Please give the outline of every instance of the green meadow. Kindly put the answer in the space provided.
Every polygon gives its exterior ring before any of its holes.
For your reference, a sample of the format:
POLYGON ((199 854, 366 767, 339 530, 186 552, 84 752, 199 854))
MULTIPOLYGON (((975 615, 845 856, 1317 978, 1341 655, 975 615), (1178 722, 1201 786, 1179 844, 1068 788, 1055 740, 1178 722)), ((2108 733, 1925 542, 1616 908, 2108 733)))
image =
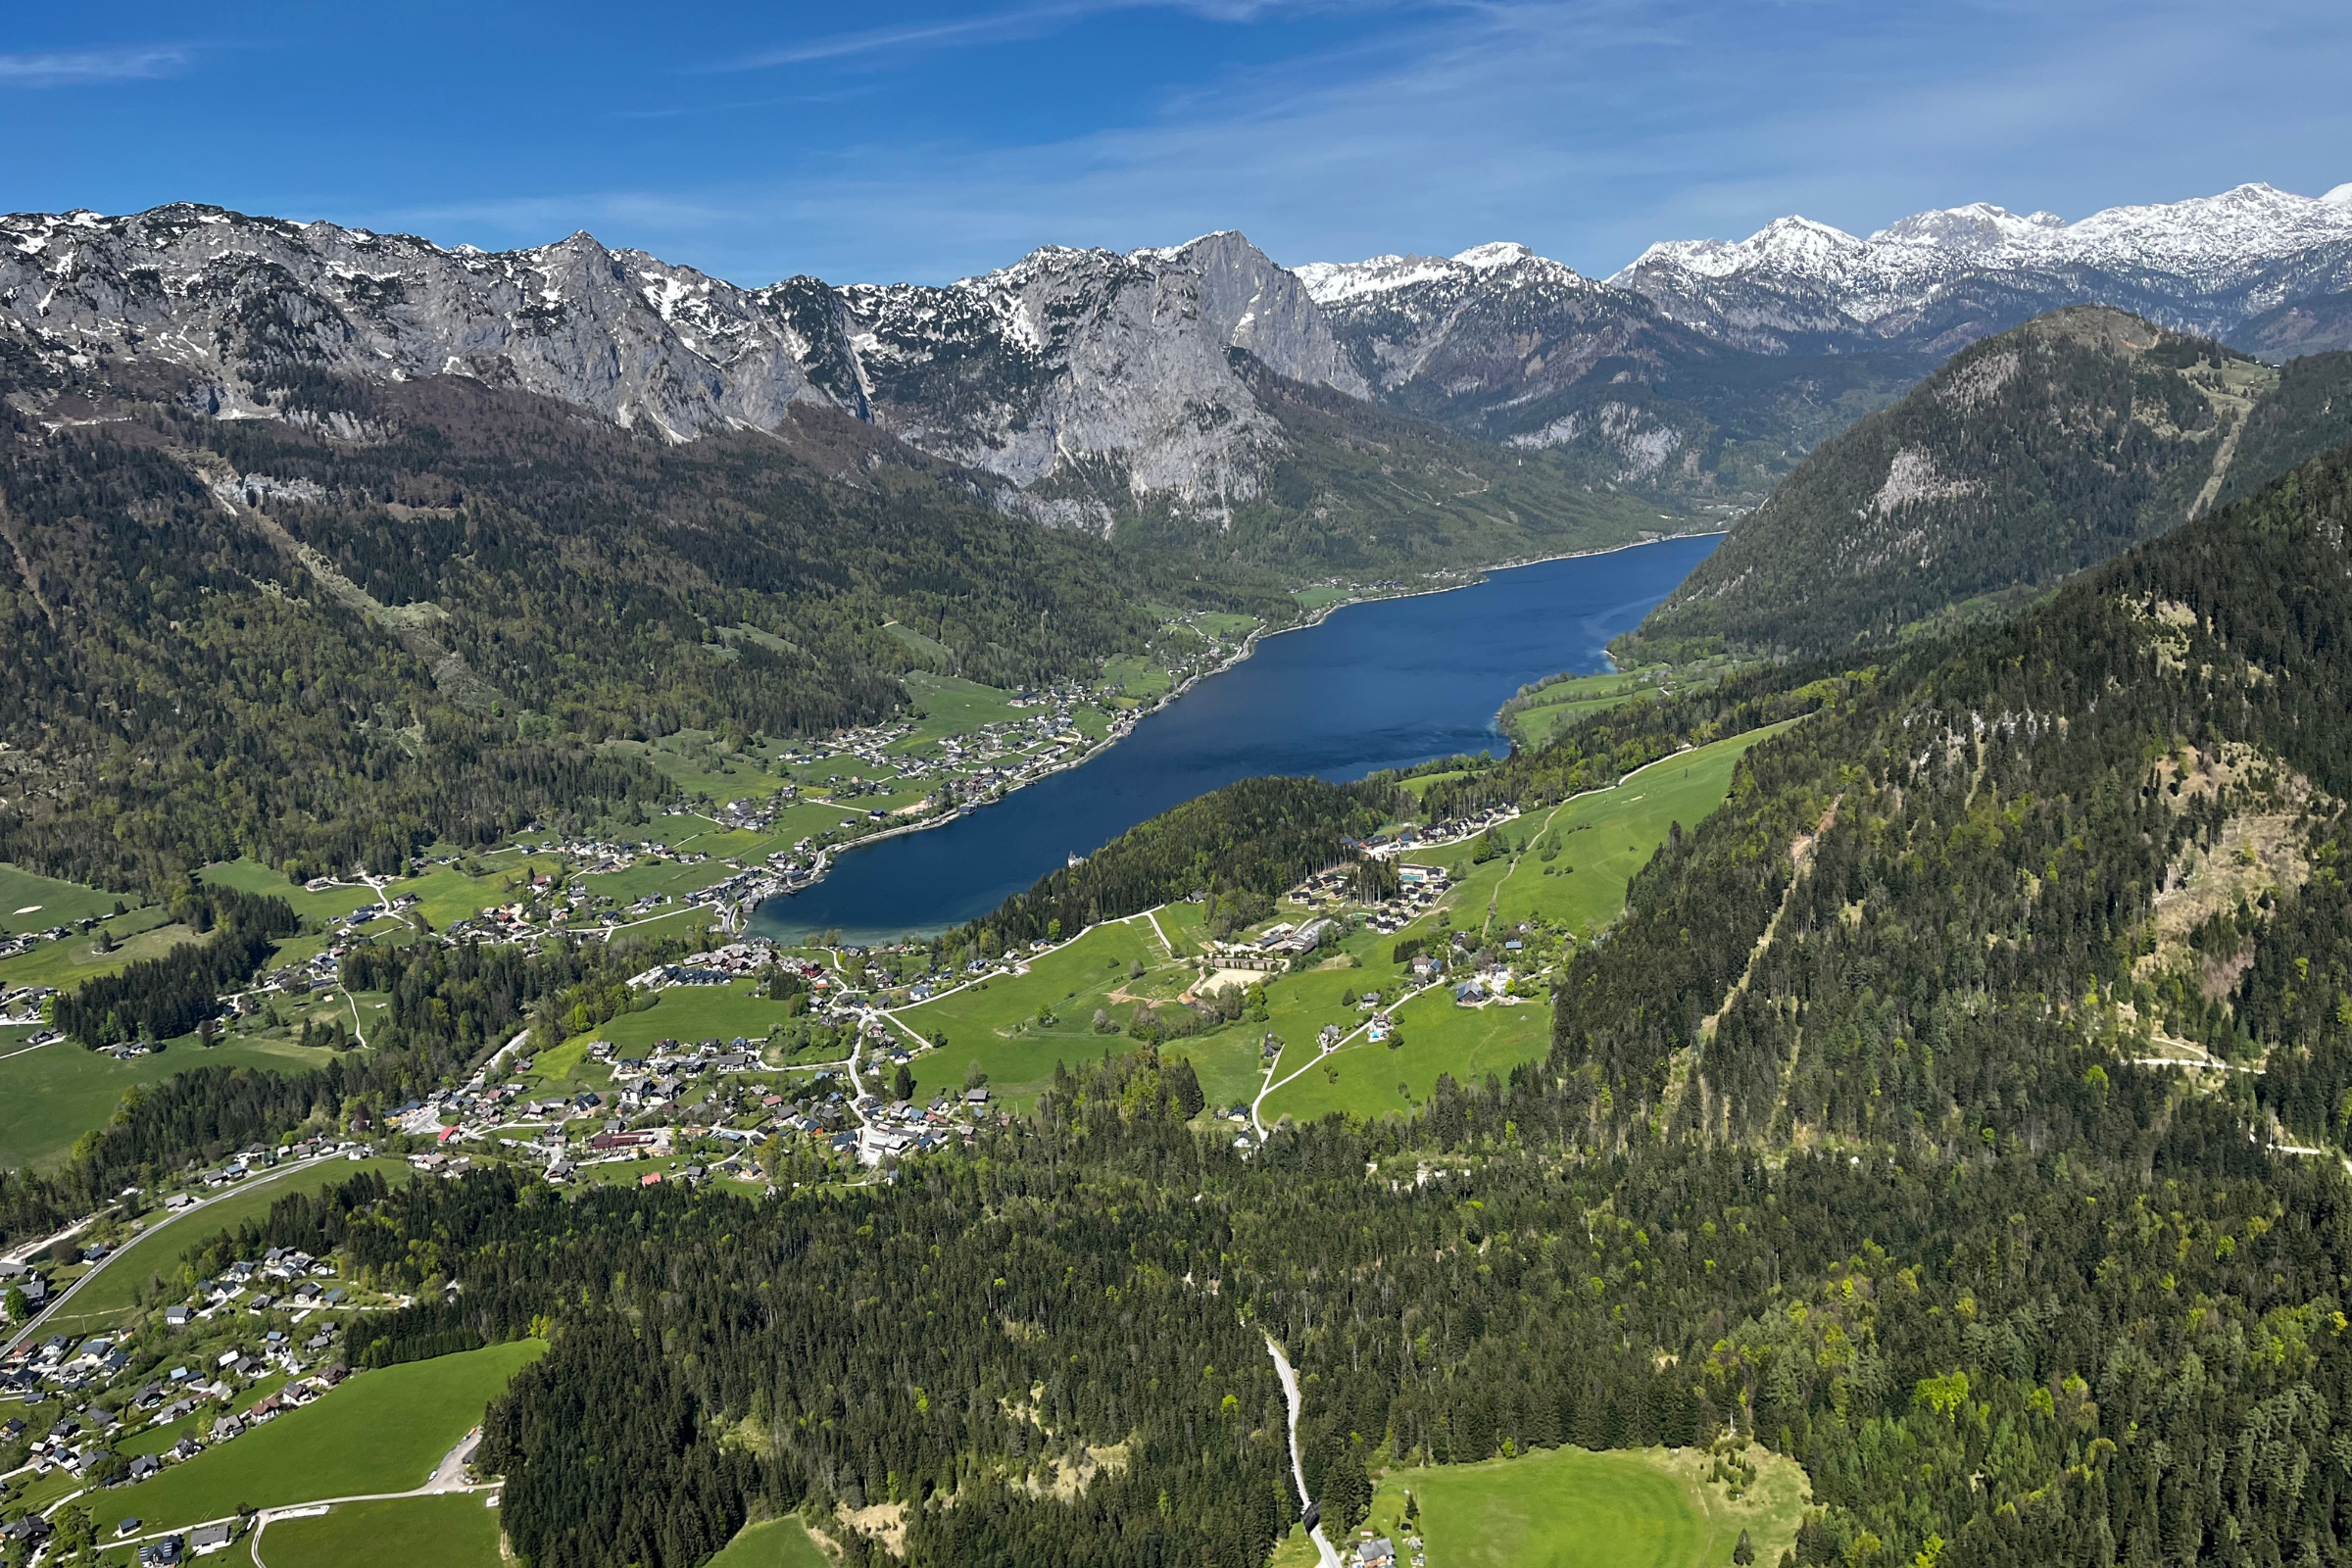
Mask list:
POLYGON ((107 915, 114 907, 117 896, 80 885, 57 880, 0 862, 0 934, 12 935, 107 915))
POLYGON ((706 1564, 706 1568, 829 1568, 829 1560, 798 1518, 787 1518, 750 1524, 706 1564))
POLYGON ((1565 1446, 1483 1463, 1392 1471, 1378 1487, 1371 1519, 1375 1529, 1396 1529, 1406 1490, 1416 1498, 1429 1561, 1448 1568, 1726 1568, 1742 1530, 1747 1531, 1757 1563, 1771 1565, 1792 1544, 1809 1494, 1802 1470, 1790 1460, 1753 1447, 1746 1457, 1759 1468, 1756 1484, 1734 1500, 1724 1484, 1703 1480, 1709 1456, 1701 1449, 1589 1450, 1565 1446))
POLYGON ((756 995, 757 981, 739 981, 709 987, 672 987, 659 992, 657 1004, 647 1010, 623 1012, 600 1025, 583 1038, 610 1041, 624 1054, 638 1054, 660 1038, 693 1042, 713 1037, 727 1043, 740 1036, 757 1044, 789 1015, 787 1005, 756 995))
POLYGON ((0 1030, 0 1168, 14 1169, 46 1166, 64 1160, 82 1132, 104 1125, 128 1088, 153 1084, 200 1065, 246 1065, 278 1072, 299 1072, 324 1063, 328 1053, 281 1041, 229 1038, 210 1050, 183 1041, 161 1054, 121 1061, 66 1041, 33 1050, 23 1046, 31 1030, 0 1030))
POLYGON ((997 1096, 1025 1104, 1051 1083, 1056 1061, 1078 1062, 1133 1048, 1125 1035, 1096 1033, 1092 1021, 1098 1007, 1123 1017, 1126 1005, 1111 994, 1125 989, 1132 961, 1150 966, 1167 959, 1148 921, 1140 916, 1098 926, 1067 946, 1033 960, 1026 976, 996 976, 935 1001, 897 1010, 896 1015, 927 1040, 945 1032, 947 1047, 916 1061, 914 1071, 919 1095, 960 1088, 970 1062, 978 1061, 997 1096), (1041 1022, 1041 1009, 1054 1020, 1041 1022))
MULTIPOLYGON (((1265 1101, 1261 1117, 1389 1113, 1426 1100, 1442 1072, 1467 1083, 1543 1055, 1549 1044, 1549 1009, 1543 997, 1472 1008, 1455 1006, 1449 988, 1427 991, 1396 1010, 1401 1044, 1358 1039, 1318 1061, 1317 1035, 1328 1024, 1352 1033, 1369 1013, 1345 996, 1373 990, 1392 1000, 1404 989, 1404 971, 1389 960, 1398 939, 1466 929, 1499 943, 1518 922, 1536 920, 1587 939, 1617 918, 1631 878, 1665 840, 1674 821, 1690 827, 1723 803, 1740 757, 1774 731, 1757 731, 1667 759, 1605 789, 1518 819, 1498 834, 1520 852, 1477 862, 1475 841, 1413 855, 1412 862, 1446 866, 1454 882, 1443 905, 1393 936, 1359 929, 1327 948, 1318 966, 1265 982, 1265 1015, 1167 1044, 1165 1054, 1191 1059, 1213 1111, 1253 1100, 1264 1080, 1258 1042, 1269 1032, 1284 1043, 1275 1077, 1307 1068, 1265 1101)), ((1200 946, 1202 906, 1181 903, 1100 927, 1034 963, 1026 976, 998 976, 934 1002, 897 1010, 897 1016, 928 1038, 944 1030, 948 1048, 916 1063, 919 1093, 954 1089, 976 1061, 1003 1098, 1022 1105, 1050 1083, 1056 1060, 1074 1062, 1133 1049, 1130 1036, 1094 1030, 1098 1007, 1123 1025, 1145 999, 1168 1000, 1189 986, 1200 946), (1133 961, 1148 972, 1131 979, 1133 961)))
POLYGON ((140 1518, 149 1530, 185 1526, 227 1516, 243 1506, 281 1506, 324 1498, 412 1490, 425 1484, 441 1459, 481 1420, 484 1409, 517 1372, 544 1351, 544 1342, 521 1341, 359 1374, 323 1396, 168 1469, 161 1475, 110 1494, 107 1510, 140 1518))
POLYGON ((270 1568, 501 1568, 499 1514, 482 1494, 461 1493, 339 1504, 322 1516, 279 1520, 268 1526, 262 1543, 270 1568))
MULTIPOLYGON (((1444 865, 1455 881, 1442 907, 1451 914, 1451 927, 1500 939, 1521 921, 1540 918, 1588 937, 1615 920, 1632 877, 1665 840, 1673 821, 1690 827, 1723 804, 1739 758, 1773 731, 1756 731, 1681 754, 1630 775, 1614 788, 1579 797, 1545 813, 1531 813, 1501 831, 1528 852, 1476 863, 1472 842, 1410 857, 1413 863, 1444 865), (1546 839, 1559 847, 1553 860, 1540 858, 1546 839)), ((1550 1010, 1543 998, 1465 1008, 1454 1004, 1448 987, 1424 992, 1396 1011, 1402 1045, 1357 1038, 1265 1099, 1259 1117, 1269 1123, 1279 1114, 1306 1120, 1334 1110, 1361 1115, 1403 1109, 1426 1099, 1443 1071, 1465 1083, 1541 1056, 1548 1049, 1550 1010)), ((1329 970, 1284 980, 1269 995, 1297 999, 1298 1025, 1288 1028, 1285 1004, 1276 1004, 1270 1027, 1286 1041, 1277 1079, 1316 1059, 1315 1032, 1323 1021, 1354 1024, 1335 1003, 1314 1005, 1315 982, 1329 970)), ((1388 938, 1351 984, 1358 990, 1396 984, 1400 974, 1380 961, 1396 939, 1388 938)), ((1398 936, 1436 932, 1436 915, 1426 913, 1398 936)))

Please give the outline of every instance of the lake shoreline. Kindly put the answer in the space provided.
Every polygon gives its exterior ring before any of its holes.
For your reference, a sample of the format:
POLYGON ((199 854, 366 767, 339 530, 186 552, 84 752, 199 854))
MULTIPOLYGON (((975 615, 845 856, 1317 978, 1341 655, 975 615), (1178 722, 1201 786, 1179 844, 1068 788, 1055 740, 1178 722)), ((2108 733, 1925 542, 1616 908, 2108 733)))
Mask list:
MULTIPOLYGON (((1338 600, 1305 612, 1290 625, 1252 628, 1236 651, 1217 663, 1188 675, 1146 708, 1138 709, 1124 733, 1114 733, 1050 768, 1010 786, 999 796, 910 823, 901 823, 826 849, 820 872, 786 892, 778 892, 740 911, 741 928, 748 932, 760 910, 771 906, 782 907, 830 880, 841 859, 850 853, 946 826, 1012 801, 1023 791, 1104 757, 1135 733, 1145 719, 1166 711, 1211 677, 1232 672, 1253 658, 1262 640, 1327 624, 1342 609, 1435 597, 1490 583, 1495 574, 1563 562, 1598 559, 1671 543, 1721 537, 1728 530, 1712 528, 1680 533, 1667 533, 1611 546, 1556 552, 1459 569, 1459 580, 1437 581, 1397 592, 1366 595, 1338 600)), ((947 929, 959 922, 947 921, 938 928, 947 929)), ((910 935, 929 934, 908 926, 910 935)), ((1051 874, 1049 864, 1038 875, 1051 874)))

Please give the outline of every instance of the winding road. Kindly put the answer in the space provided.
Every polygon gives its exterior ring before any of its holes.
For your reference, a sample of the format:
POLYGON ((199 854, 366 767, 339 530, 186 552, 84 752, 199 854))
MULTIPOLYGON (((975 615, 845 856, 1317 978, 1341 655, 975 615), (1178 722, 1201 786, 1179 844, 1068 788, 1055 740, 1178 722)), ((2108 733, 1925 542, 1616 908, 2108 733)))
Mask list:
MULTIPOLYGON (((1288 1432, 1295 1484, 1299 1496, 1302 1510, 1312 1505, 1303 1472, 1302 1457, 1298 1436, 1302 1397, 1297 1376, 1282 1348, 1269 1331, 1264 1340, 1275 1365, 1288 1404, 1288 1432)), ((1326 1537, 1319 1519, 1310 1532, 1310 1538, 1317 1547, 1321 1568, 1342 1568, 1339 1554, 1326 1537)))

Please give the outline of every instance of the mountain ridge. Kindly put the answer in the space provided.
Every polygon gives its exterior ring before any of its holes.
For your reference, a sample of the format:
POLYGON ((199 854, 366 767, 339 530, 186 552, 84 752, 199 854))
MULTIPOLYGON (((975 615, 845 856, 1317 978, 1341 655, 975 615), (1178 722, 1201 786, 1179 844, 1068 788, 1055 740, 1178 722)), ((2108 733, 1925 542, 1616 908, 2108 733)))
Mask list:
MULTIPOLYGON (((1890 640, 1973 601, 1994 611, 2005 596, 2035 590, 2206 511, 2230 479, 2241 437, 2279 383, 2278 372, 2214 342, 2171 332, 2122 311, 2078 305, 1970 346, 1893 406, 1870 415, 1819 449, 1645 619, 1636 639, 1663 643, 1710 637, 1750 652, 1825 654, 1890 640)), ((2255 450, 2281 468, 2318 450, 2291 428, 2267 428, 2255 450)), ((2296 404, 2291 427, 2318 412, 2296 404)))
POLYGON ((85 211, 0 217, 0 354, 35 377, 177 377, 186 406, 215 417, 316 419, 337 441, 375 437, 299 395, 323 376, 394 381, 449 374, 552 397, 670 444, 732 429, 776 431, 794 409, 833 409, 968 471, 976 494, 1004 514, 1099 535, 1175 522, 1184 548, 1227 551, 1237 517, 1282 506, 1275 486, 1300 456, 1282 410, 1262 402, 1231 356, 1241 350, 1279 378, 1433 424, 1551 469, 1575 496, 1638 498, 1683 519, 1726 520, 1755 506, 1820 443, 1899 396, 1964 344, 2067 303, 2113 304, 2178 330, 2231 337, 2275 360, 2352 339, 2352 193, 2313 198, 2244 186, 2179 204, 2109 209, 2073 223, 1983 203, 1911 215, 1863 239, 1802 217, 1780 218, 1747 240, 1663 242, 1606 280, 1589 277, 1517 242, 1491 241, 1446 257, 1399 255, 1284 269, 1235 229, 1125 252, 1052 246, 952 284, 834 283, 802 274, 752 289, 578 232, 544 246, 498 253, 318 221, 300 223, 183 202, 112 219, 85 211))

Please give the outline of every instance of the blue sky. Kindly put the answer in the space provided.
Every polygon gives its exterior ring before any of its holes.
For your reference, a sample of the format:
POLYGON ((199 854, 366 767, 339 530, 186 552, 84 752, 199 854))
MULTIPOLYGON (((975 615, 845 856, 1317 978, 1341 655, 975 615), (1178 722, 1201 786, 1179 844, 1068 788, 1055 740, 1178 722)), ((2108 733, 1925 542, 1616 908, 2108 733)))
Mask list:
POLYGON ((1788 211, 1865 232, 1908 212, 1979 199, 2078 217, 2100 206, 2199 195, 2255 179, 2315 195, 2352 176, 2352 7, 2335 0, 2270 3, 1913 0, 1489 0, 1467 5, 1315 0, 1010 0, 1004 5, 302 4, 121 4, 13 8, 0 56, 0 208, 122 212, 179 198, 505 248, 586 230, 750 284, 803 271, 836 280, 947 279, 1002 265, 1043 242, 1131 248, 1237 226, 1286 264, 1519 239, 1593 274, 1614 270, 1655 238, 1742 235, 1788 211))

